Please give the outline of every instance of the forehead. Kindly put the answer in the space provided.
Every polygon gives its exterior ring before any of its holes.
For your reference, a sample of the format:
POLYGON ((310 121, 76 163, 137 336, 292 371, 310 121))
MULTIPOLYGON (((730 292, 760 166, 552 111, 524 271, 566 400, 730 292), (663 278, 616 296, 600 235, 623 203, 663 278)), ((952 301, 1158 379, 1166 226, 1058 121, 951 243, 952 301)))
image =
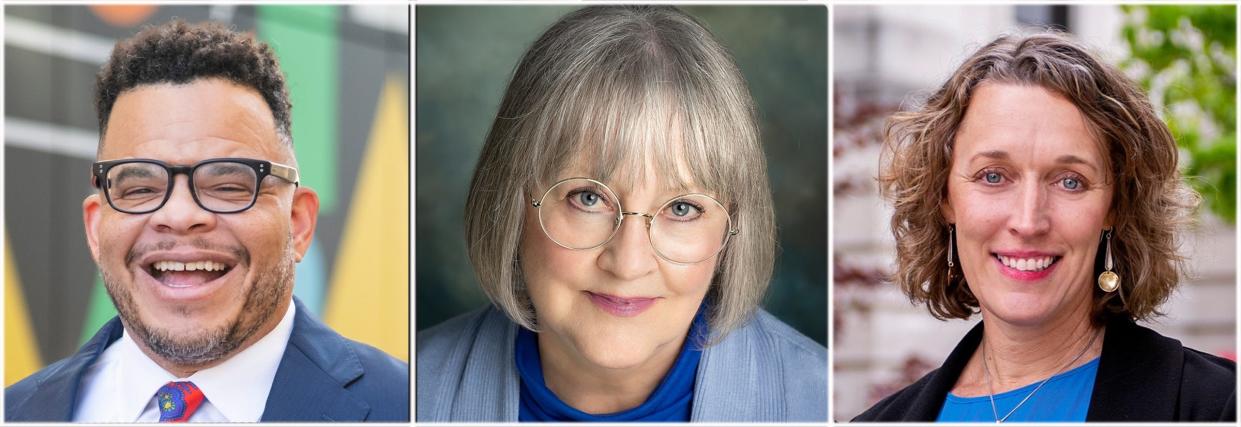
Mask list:
POLYGON ((222 79, 200 79, 184 84, 163 83, 139 86, 124 92, 117 98, 110 115, 100 154, 100 160, 124 158, 153 158, 177 164, 186 164, 213 157, 251 157, 288 163, 287 149, 278 137, 272 112, 257 91, 222 79))
POLYGON ((651 139, 613 143, 619 146, 605 147, 584 143, 571 148, 564 162, 555 166, 549 178, 557 180, 572 177, 588 177, 599 180, 619 191, 625 192, 638 189, 661 192, 674 191, 686 192, 690 190, 703 191, 702 185, 695 176, 684 151, 683 142, 675 139, 651 139))
POLYGON ((1102 144, 1096 133, 1091 130, 1080 110, 1066 98, 1038 86, 997 83, 983 83, 976 89, 957 133, 955 147, 956 157, 968 158, 979 152, 1002 151, 1015 158, 1054 157, 1071 155, 1091 161, 1097 165, 1105 162, 1101 154, 1102 144))

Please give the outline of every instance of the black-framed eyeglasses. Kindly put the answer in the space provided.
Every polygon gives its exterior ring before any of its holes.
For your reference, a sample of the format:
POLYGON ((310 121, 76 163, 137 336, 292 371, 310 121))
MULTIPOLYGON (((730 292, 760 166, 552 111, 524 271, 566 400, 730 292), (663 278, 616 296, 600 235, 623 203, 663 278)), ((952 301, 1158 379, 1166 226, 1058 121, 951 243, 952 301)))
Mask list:
POLYGON ((143 214, 157 211, 169 200, 175 184, 175 175, 186 174, 192 197, 199 206, 210 212, 225 214, 245 211, 255 204, 263 179, 270 175, 280 178, 295 185, 299 183, 298 171, 290 166, 262 160, 243 158, 216 158, 202 161, 192 165, 171 165, 155 159, 124 159, 95 162, 92 166, 92 187, 102 190, 110 206, 117 211, 133 214, 143 214))

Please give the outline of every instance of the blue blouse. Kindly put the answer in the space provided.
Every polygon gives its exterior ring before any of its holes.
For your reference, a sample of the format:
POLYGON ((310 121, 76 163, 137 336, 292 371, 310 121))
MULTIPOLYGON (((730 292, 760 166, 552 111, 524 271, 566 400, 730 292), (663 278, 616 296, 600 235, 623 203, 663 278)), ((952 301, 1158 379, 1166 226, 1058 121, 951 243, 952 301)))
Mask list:
MULTIPOLYGON (((1096 358, 1088 363, 1053 377, 1008 418, 1005 422, 1084 422, 1088 411, 1098 366, 1100 360, 1096 358)), ((995 422, 995 413, 1002 417, 1008 413, 1038 386, 1038 382, 1014 390, 994 395, 995 409, 993 413, 989 396, 961 397, 949 393, 937 419, 938 422, 995 422)))
POLYGON ((644 403, 634 408, 616 413, 597 415, 586 413, 569 406, 557 397, 545 384, 538 347, 536 334, 524 328, 519 328, 516 340, 515 355, 517 369, 521 380, 519 414, 519 422, 595 421, 608 422, 636 421, 651 422, 685 422, 690 420, 696 373, 703 350, 695 343, 700 341, 694 337, 706 337, 705 310, 700 309, 693 320, 687 337, 672 367, 644 403))

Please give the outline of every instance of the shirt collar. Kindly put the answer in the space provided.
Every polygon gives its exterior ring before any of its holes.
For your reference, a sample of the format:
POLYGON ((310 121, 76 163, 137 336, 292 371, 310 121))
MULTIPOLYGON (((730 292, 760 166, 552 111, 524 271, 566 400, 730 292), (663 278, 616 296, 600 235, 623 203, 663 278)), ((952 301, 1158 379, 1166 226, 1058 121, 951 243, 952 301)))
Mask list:
POLYGON ((118 410, 124 420, 137 420, 141 415, 157 390, 169 381, 173 381, 177 378, 166 371, 141 351, 128 332, 124 331, 120 339, 111 346, 116 348, 116 352, 106 351, 101 359, 116 357, 117 369, 111 370, 110 374, 115 376, 111 379, 113 384, 118 384, 121 395, 118 400, 120 406, 118 410))
POLYGON ((126 331, 115 345, 121 346, 119 354, 119 369, 115 371, 120 383, 124 384, 124 395, 121 400, 123 414, 132 415, 132 419, 137 419, 158 389, 169 381, 191 381, 202 391, 208 401, 231 422, 257 422, 262 416, 275 375, 292 332, 296 307, 291 301, 283 317, 273 330, 250 346, 216 366, 196 372, 187 378, 179 379, 166 371, 143 353, 126 331))

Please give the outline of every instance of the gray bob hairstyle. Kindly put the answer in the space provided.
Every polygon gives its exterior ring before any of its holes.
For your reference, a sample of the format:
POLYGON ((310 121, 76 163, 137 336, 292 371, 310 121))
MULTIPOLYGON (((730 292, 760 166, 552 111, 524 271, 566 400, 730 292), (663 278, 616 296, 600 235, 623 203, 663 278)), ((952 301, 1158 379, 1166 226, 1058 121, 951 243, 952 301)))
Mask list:
POLYGON ((533 194, 539 194, 571 167, 610 185, 629 186, 649 174, 671 189, 686 189, 692 185, 715 194, 728 209, 738 233, 721 252, 707 297, 711 302, 708 318, 713 338, 722 337, 748 320, 760 302, 772 275, 775 246, 774 216, 764 154, 760 145, 753 104, 747 85, 728 51, 697 21, 677 8, 643 6, 595 6, 571 12, 550 27, 526 52, 515 70, 479 158, 466 202, 465 227, 469 257, 487 297, 517 323, 534 331, 537 320, 522 277, 518 253, 525 217, 533 194))

